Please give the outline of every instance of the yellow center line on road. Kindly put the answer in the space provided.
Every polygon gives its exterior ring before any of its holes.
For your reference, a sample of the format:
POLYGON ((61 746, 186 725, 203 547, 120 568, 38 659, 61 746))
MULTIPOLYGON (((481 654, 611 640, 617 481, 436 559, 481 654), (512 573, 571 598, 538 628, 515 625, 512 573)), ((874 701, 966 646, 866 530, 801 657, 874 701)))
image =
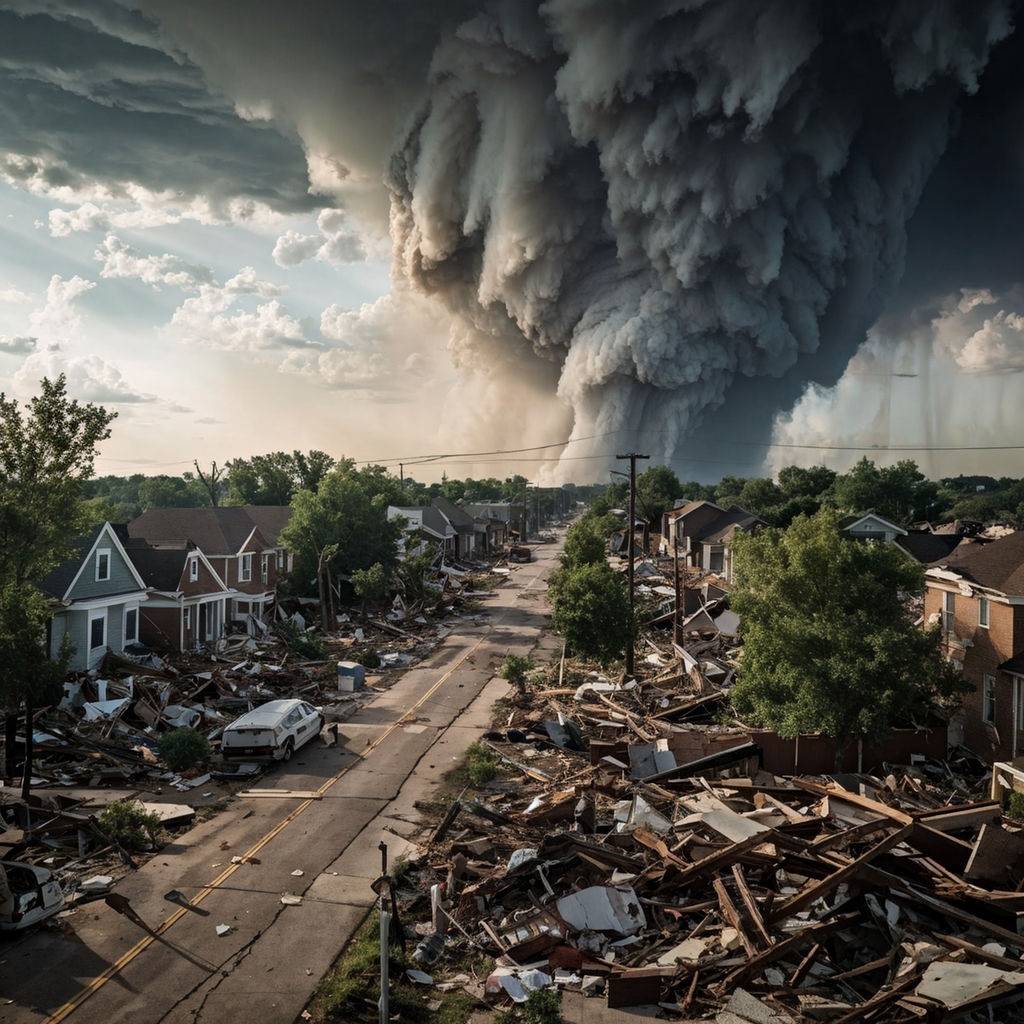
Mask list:
MULTIPOLYGON (((355 760, 326 781, 316 790, 318 797, 323 795, 357 764, 390 736, 421 708, 469 657, 474 654, 490 635, 493 624, 410 708, 378 737, 356 754, 355 760)), ((83 987, 81 991, 43 1020, 41 1024, 58 1024, 69 1016, 91 996, 119 973, 156 940, 154 936, 147 935, 83 987)), ((317 801, 306 798, 284 818, 250 847, 237 863, 231 864, 192 898, 189 905, 198 905, 238 870, 248 858, 254 856, 287 827, 300 815, 317 801)), ((181 906, 154 929, 155 935, 161 936, 190 911, 181 906)), ((531 585, 543 574, 543 570, 530 580, 531 585)))

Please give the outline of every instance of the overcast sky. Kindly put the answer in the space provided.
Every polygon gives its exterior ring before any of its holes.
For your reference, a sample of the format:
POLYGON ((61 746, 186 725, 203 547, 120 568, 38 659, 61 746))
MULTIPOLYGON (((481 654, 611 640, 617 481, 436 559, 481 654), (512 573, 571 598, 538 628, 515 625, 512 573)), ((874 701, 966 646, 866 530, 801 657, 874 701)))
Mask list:
MULTIPOLYGON (((460 466, 454 459, 420 471, 586 479, 604 476, 615 450, 638 444, 686 476, 710 477, 817 460, 841 467, 857 455, 799 445, 955 445, 964 435, 1009 444, 1024 428, 1022 63, 1016 0, 978 0, 970 5, 874 0, 827 18, 818 3, 757 0, 610 5, 602 0, 313 0, 301 5, 258 0, 0 0, 0 389, 28 398, 42 376, 66 372, 72 392, 119 412, 100 472, 182 471, 193 461, 312 446, 362 459, 541 445, 572 435, 558 465, 503 459, 460 466)), ((934 474, 977 468, 1016 473, 1010 455, 920 456, 934 474)))

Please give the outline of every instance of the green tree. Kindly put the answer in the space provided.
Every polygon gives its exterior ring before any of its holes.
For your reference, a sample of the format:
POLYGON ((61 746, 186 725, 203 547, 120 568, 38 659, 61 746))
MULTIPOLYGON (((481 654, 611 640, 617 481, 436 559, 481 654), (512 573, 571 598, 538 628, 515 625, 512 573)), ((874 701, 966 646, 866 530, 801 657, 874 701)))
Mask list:
POLYGON ((588 516, 575 523, 568 529, 561 558, 562 565, 566 567, 604 562, 606 558, 606 543, 605 536, 597 530, 599 521, 594 517, 588 516))
POLYGON ((316 491, 300 491, 293 497, 293 510, 288 524, 281 534, 281 543, 296 555, 292 580, 310 583, 321 590, 322 611, 325 623, 333 624, 331 592, 326 582, 379 563, 386 572, 391 572, 396 562, 401 528, 399 523, 387 520, 387 495, 371 493, 366 475, 344 464, 325 476, 316 491))
POLYGON ((748 511, 761 514, 783 503, 783 491, 769 478, 753 478, 746 481, 738 496, 738 504, 748 511))
POLYGON ((310 450, 307 454, 295 449, 292 454, 296 489, 307 490, 316 490, 322 480, 335 466, 335 460, 325 452, 318 450, 310 450))
POLYGON ((192 473, 183 476, 159 475, 142 479, 137 488, 137 499, 140 511, 156 508, 179 508, 204 507, 210 505, 208 493, 192 473))
POLYGON ((639 474, 636 480, 636 508, 639 517, 647 520, 655 532, 659 531, 663 513, 672 507, 675 500, 681 496, 681 485, 675 473, 665 465, 654 465, 639 474))
POLYGON ((812 517, 798 517, 787 531, 769 530, 737 538, 735 553, 736 584, 730 602, 741 617, 744 643, 740 678, 731 695, 738 711, 790 738, 804 732, 822 732, 837 740, 837 762, 848 744, 855 739, 879 740, 895 725, 906 724, 938 702, 949 702, 966 689, 941 653, 938 631, 918 629, 904 597, 922 590, 922 570, 893 546, 855 541, 840 532, 838 514, 827 507, 812 517))
POLYGON ((838 476, 834 471, 824 466, 801 467, 797 466, 787 466, 778 472, 778 484, 785 498, 789 499, 805 497, 823 497, 833 486, 838 476))
POLYGON ((110 436, 110 424, 117 415, 91 403, 84 404, 68 399, 64 375, 53 381, 42 379, 40 394, 29 401, 24 413, 19 403, 0 392, 0 552, 0 583, 20 583, 40 579, 70 554, 70 542, 87 528, 88 514, 82 503, 84 483, 91 477, 98 445, 110 436))
POLYGON ((28 799, 32 769, 32 724, 34 708, 59 699, 70 655, 70 647, 67 643, 56 660, 49 657, 43 643, 51 611, 48 599, 31 584, 8 582, 0 586, 0 705, 7 709, 8 726, 5 739, 8 777, 14 775, 13 732, 14 711, 23 704, 25 709, 25 731, 27 739, 24 762, 22 796, 28 799))
POLYGON ((390 575, 379 561, 364 569, 357 569, 352 573, 351 580, 353 590, 363 603, 364 608, 369 604, 380 604, 387 596, 390 585, 390 575))
POLYGON ((593 658, 604 664, 622 658, 633 629, 626 586, 623 577, 603 562, 595 564, 585 564, 559 570, 552 575, 549 586, 555 629, 565 638, 567 650, 572 654, 593 658))
POLYGON ((279 451, 245 458, 237 458, 227 462, 227 503, 235 505, 288 505, 296 488, 294 457, 285 452, 279 451))

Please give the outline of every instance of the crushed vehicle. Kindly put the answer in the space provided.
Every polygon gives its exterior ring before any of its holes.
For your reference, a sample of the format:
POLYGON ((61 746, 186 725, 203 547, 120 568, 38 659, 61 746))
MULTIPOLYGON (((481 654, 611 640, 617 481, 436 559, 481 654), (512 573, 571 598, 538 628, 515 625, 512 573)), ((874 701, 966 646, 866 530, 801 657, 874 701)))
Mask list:
POLYGON ((287 761, 301 747, 319 734, 324 724, 323 714, 311 705, 298 699, 286 699, 267 702, 243 715, 225 728, 221 740, 221 754, 227 760, 236 758, 248 761, 266 759, 287 761))
POLYGON ((532 553, 530 548, 525 545, 513 545, 509 547, 508 561, 515 563, 526 563, 532 561, 532 553))
POLYGON ((0 932, 21 931, 58 913, 63 909, 65 902, 60 885, 46 868, 16 861, 0 861, 0 932))

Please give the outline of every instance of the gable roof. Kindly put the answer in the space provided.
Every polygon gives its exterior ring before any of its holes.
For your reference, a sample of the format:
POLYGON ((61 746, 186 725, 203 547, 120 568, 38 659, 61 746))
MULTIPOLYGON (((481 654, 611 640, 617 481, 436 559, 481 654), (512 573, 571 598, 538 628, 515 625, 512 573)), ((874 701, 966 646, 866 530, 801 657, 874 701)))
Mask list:
POLYGON ((433 497, 432 506, 441 512, 448 520, 458 533, 470 533, 474 531, 475 522, 474 516, 465 509, 460 507, 443 497, 433 497))
POLYGON ((875 512, 869 510, 869 512, 844 516, 840 521, 840 528, 846 531, 868 519, 873 519, 884 526, 899 535, 903 535, 908 532, 898 525, 875 512))
POLYGON ((123 538, 124 524, 115 525, 106 522, 97 526, 87 534, 73 542, 74 554, 49 573, 38 585, 43 592, 62 601, 66 600, 103 536, 108 537, 114 548, 123 559, 129 571, 141 590, 147 588, 145 583, 124 547, 123 538))
POLYGON ((449 535, 448 531, 454 529, 439 509, 431 505, 425 506, 389 506, 389 517, 392 510, 405 517, 408 522, 409 516, 405 513, 417 513, 420 518, 421 528, 443 540, 449 535))
POLYGON ((676 520, 680 518, 684 518, 692 512, 702 507, 706 506, 721 511, 725 511, 718 506, 713 502, 707 500, 700 499, 687 501, 683 504, 668 511, 665 515, 671 520, 676 520))
POLYGON ((715 543, 731 537, 737 530, 748 530, 756 525, 764 525, 763 520, 744 509, 734 506, 717 516, 700 529, 696 530, 690 539, 696 543, 715 543))
MULTIPOLYGON (((148 510, 128 524, 129 536, 142 539, 152 546, 165 546, 176 547, 192 542, 209 556, 236 555, 246 543, 258 525, 245 506, 213 508, 156 508, 148 510)), ((260 529, 258 534, 266 541, 266 537, 260 529)))
POLYGON ((905 551, 918 562, 924 564, 929 564, 941 559, 947 558, 962 542, 962 536, 955 534, 936 534, 925 532, 911 532, 904 536, 897 536, 893 542, 905 551))
POLYGON ((1024 595, 1024 532, 1018 532, 988 543, 962 545, 951 554, 932 563, 932 569, 946 569, 977 585, 1015 596, 1024 595))
POLYGON ((288 523, 293 509, 289 505, 279 506, 265 506, 245 505, 244 509, 265 540, 272 546, 278 546, 278 536, 288 523))
POLYGON ((86 534, 72 541, 73 554, 44 577, 37 585, 42 592, 59 600, 63 598, 76 578, 87 556, 95 545, 104 527, 102 523, 86 534))

